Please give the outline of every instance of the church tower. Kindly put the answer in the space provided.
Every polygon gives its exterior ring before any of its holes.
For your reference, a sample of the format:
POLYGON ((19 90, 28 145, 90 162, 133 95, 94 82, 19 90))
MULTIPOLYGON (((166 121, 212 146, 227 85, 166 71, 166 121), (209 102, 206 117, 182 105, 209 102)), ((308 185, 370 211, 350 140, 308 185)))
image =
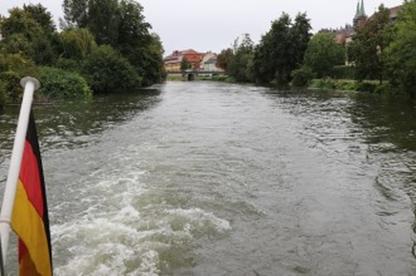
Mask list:
POLYGON ((358 0, 355 17, 354 18, 353 20, 354 28, 358 28, 362 27, 365 23, 367 19, 367 16, 365 12, 364 4, 364 0, 358 0))

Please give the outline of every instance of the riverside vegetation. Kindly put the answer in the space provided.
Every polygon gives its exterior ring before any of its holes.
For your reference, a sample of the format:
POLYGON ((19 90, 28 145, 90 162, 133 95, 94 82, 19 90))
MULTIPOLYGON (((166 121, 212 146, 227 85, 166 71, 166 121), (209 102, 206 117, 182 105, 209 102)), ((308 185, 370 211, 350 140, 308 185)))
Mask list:
POLYGON ((352 42, 345 45, 336 44, 334 32, 323 30, 312 36, 310 21, 305 14, 298 14, 293 21, 286 12, 278 19, 273 22, 270 29, 261 39, 258 45, 254 45, 248 34, 235 40, 232 48, 225 49, 218 55, 218 66, 224 69, 230 77, 229 81, 244 82, 250 82, 266 85, 274 84, 280 87, 287 87, 291 86, 297 88, 308 87, 312 88, 378 92, 394 92, 416 96, 416 0, 405 1, 397 20, 393 23, 389 19, 389 10, 381 5, 375 15, 369 18, 364 26, 356 27, 352 42))
POLYGON ((53 21, 51 13, 41 5, 25 5, 21 8, 12 8, 7 17, 0 17, 0 30, 2 37, 0 44, 0 110, 6 102, 18 102, 22 95, 22 89, 19 85, 19 79, 26 75, 30 75, 39 78, 42 84, 42 88, 36 95, 36 100, 79 98, 90 98, 93 94, 112 93, 117 93, 134 90, 138 88, 160 82, 164 79, 164 73, 162 59, 163 50, 161 42, 157 35, 151 32, 151 25, 145 21, 142 6, 133 0, 107 0, 103 1, 83 0, 63 0, 64 18, 61 22, 61 31, 58 31, 53 21))

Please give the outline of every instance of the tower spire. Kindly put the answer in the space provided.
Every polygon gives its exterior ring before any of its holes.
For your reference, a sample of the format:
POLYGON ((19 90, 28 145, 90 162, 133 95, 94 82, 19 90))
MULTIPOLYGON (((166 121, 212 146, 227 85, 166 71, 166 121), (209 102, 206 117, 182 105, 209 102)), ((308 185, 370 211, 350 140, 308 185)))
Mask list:
POLYGON ((364 17, 365 15, 366 17, 364 5, 364 0, 361 0, 361 4, 360 15, 364 17))
POLYGON ((358 0, 357 4, 355 17, 356 19, 359 15, 360 11, 360 4, 358 0))

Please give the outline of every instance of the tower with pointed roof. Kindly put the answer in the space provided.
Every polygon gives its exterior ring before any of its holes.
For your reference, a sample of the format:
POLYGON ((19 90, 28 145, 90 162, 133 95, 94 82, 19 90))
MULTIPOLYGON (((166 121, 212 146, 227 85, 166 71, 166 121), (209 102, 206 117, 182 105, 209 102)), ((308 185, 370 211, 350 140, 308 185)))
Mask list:
POLYGON ((364 25, 367 19, 367 16, 365 12, 364 1, 365 0, 358 0, 357 4, 356 13, 353 20, 354 26, 356 28, 358 28, 364 25))

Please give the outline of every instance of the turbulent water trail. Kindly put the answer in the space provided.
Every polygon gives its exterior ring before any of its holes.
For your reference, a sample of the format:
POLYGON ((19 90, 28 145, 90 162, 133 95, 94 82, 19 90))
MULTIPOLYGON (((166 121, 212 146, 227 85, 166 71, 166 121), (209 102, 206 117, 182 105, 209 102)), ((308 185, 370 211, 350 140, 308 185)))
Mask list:
MULTIPOLYGON (((386 99, 370 95, 341 95, 334 92, 281 92, 259 87, 202 82, 169 82, 142 95, 128 95, 99 98, 93 103, 77 103, 38 107, 35 111, 38 117, 50 206, 55 269, 56 275, 363 275, 410 275, 416 273, 416 263, 412 254, 416 171, 416 110, 413 104, 386 99)), ((0 182, 4 182, 10 151, 15 110, 11 109, 0 117, 0 182)))

